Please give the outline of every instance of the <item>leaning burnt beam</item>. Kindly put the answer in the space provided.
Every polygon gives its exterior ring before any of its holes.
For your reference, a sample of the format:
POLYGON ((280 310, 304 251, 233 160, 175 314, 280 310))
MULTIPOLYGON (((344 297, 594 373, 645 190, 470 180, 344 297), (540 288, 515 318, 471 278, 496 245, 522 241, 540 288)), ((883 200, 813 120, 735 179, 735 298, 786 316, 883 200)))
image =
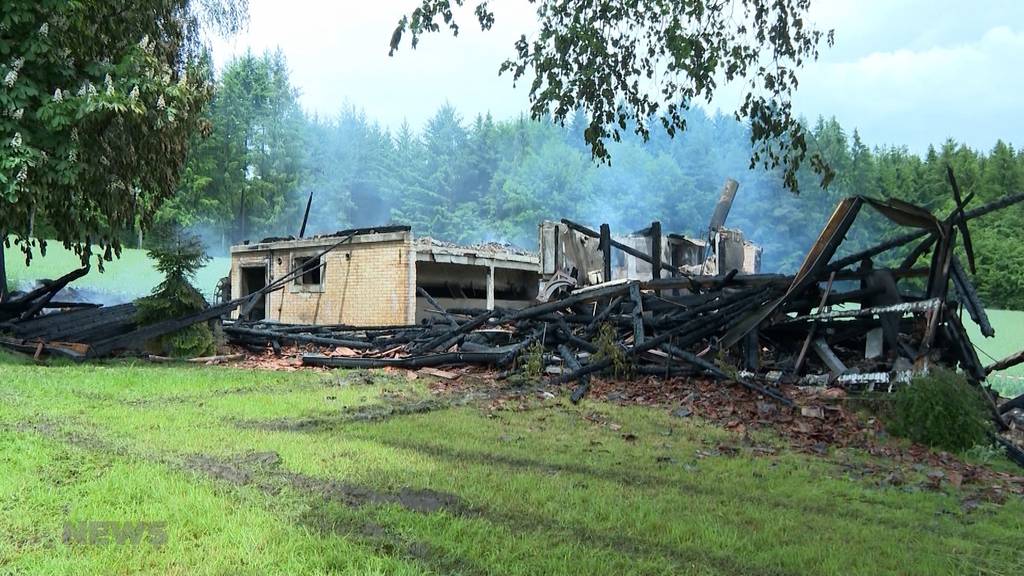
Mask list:
POLYGON ((1024 451, 1013 443, 999 435, 993 435, 994 440, 1003 447, 1008 457, 1020 466, 1024 468, 1024 451))
MULTIPOLYGON (((621 243, 609 237, 608 242, 611 246, 652 265, 654 264, 650 255, 627 245, 621 243)), ((601 234, 587 227, 567 219, 563 219, 560 221, 568 227, 592 238, 601 239, 601 234)), ((677 269, 666 263, 662 262, 660 268, 675 274, 679 273, 677 269)))
POLYGON ((989 319, 975 287, 967 275, 958 258, 954 253, 952 263, 952 277, 956 291, 962 297, 962 301, 972 320, 978 325, 983 336, 989 338, 995 336, 995 331, 989 319))
POLYGON ((666 344, 661 347, 666 352, 699 368, 718 379, 722 380, 733 381, 755 392, 772 398, 789 407, 795 406, 793 400, 779 392, 739 377, 734 377, 727 374, 714 364, 687 351, 670 344, 666 344))
POLYGON ((1000 414, 1005 414, 1014 409, 1024 409, 1024 394, 1017 395, 1018 396, 999 405, 998 410, 1000 414))
POLYGON ((1024 362, 1024 349, 1014 354, 1004 358, 985 367, 985 373, 990 374, 995 371, 999 371, 1007 369, 1020 364, 1024 362))
POLYGON ((50 302, 54 296, 68 284, 73 281, 83 276, 89 272, 90 268, 88 265, 66 274, 55 281, 40 289, 36 289, 17 301, 25 303, 26 308, 19 316, 18 321, 24 321, 30 319, 41 311, 46 304, 50 302), (42 289, 42 293, 38 292, 42 289))
POLYGON ((639 285, 634 283, 629 286, 629 295, 634 304, 632 312, 633 320, 634 345, 642 345, 645 339, 645 335, 643 323, 643 305, 639 285))
POLYGON ((610 314, 619 307, 625 297, 621 295, 615 297, 597 314, 596 314, 583 331, 584 337, 591 337, 600 327, 603 323, 607 321, 610 314))
POLYGON ((453 328, 458 328, 459 326, 458 322, 446 311, 444 307, 439 304, 423 287, 419 286, 417 288, 417 293, 424 297, 428 302, 432 306, 446 319, 453 328))
POLYGON ((341 368, 361 368, 366 369, 391 367, 412 369, 417 368, 457 364, 497 365, 505 361, 508 356, 508 352, 450 352, 444 353, 395 358, 339 357, 332 357, 316 354, 307 354, 302 356, 302 365, 341 368))
MULTIPOLYGON (((923 229, 901 235, 873 247, 835 261, 829 264, 826 270, 831 271, 839 270, 856 263, 866 258, 870 258, 897 247, 901 246, 930 234, 931 230, 923 229)), ((1020 202, 1024 200, 1024 193, 1018 193, 965 212, 954 217, 952 224, 957 224, 977 218, 1020 202)), ((927 245, 922 252, 927 250, 927 245)))
POLYGON ((635 282, 624 282, 606 286, 600 286, 579 290, 562 299, 534 306, 513 312, 506 320, 515 321, 529 319, 568 308, 580 302, 625 294, 635 282))
MULTIPOLYGON (((573 404, 577 403, 585 396, 589 389, 590 385, 590 377, 587 373, 579 377, 578 384, 571 394, 570 399, 573 404)), ((566 346, 563 344, 558 347, 559 354, 570 370, 579 371, 582 367, 575 354, 566 346)))
POLYGON ((445 350, 455 344, 464 337, 465 334, 481 326, 493 317, 497 316, 500 313, 493 311, 486 311, 461 325, 438 336, 415 348, 412 352, 419 354, 439 349, 445 350))
POLYGON ((572 344, 582 350, 592 353, 596 353, 598 349, 595 345, 588 341, 575 335, 572 330, 564 320, 559 318, 556 322, 558 329, 558 335, 566 342, 572 344))
POLYGON ((57 291, 65 286, 72 281, 81 277, 88 273, 90 267, 86 266, 68 273, 54 281, 31 291, 14 299, 8 300, 5 304, 9 305, 18 303, 25 304, 32 301, 46 294, 57 291))
POLYGON ((138 347, 148 340, 177 331, 197 323, 207 321, 227 313, 241 305, 247 299, 241 299, 205 309, 201 311, 184 317, 151 324, 129 332, 98 341, 90 347, 88 356, 93 358, 106 356, 118 349, 138 347))
POLYGON ((346 347, 354 349, 371 349, 376 346, 366 341, 326 337, 309 334, 276 332, 269 330, 260 330, 226 325, 223 329, 226 334, 244 336, 250 339, 261 339, 267 341, 275 340, 281 343, 306 343, 336 347, 346 347))
POLYGON ((896 237, 870 248, 837 260, 829 264, 825 270, 829 272, 834 271, 838 271, 851 265, 858 263, 864 259, 871 258, 892 249, 902 246, 929 234, 930 230, 917 230, 896 237))
POLYGON ((739 342, 752 330, 756 328, 775 313, 786 300, 801 294, 809 287, 819 281, 839 246, 842 242, 857 216, 864 202, 864 197, 844 198, 836 207, 806 256, 792 282, 784 294, 773 301, 763 306, 732 326, 722 339, 722 343, 725 348, 731 348, 739 342))
POLYGON ((871 316, 878 314, 917 312, 931 311, 939 307, 941 301, 938 297, 924 300, 876 307, 851 310, 836 310, 801 316, 780 322, 780 324, 796 323, 811 320, 831 320, 845 318, 853 318, 871 316))
POLYGON ((937 236, 933 233, 923 240, 916 246, 911 251, 902 261, 898 269, 901 270, 908 270, 912 268, 924 253, 928 251, 936 241, 937 236))
POLYGON ((951 311, 947 310, 945 316, 945 321, 942 325, 946 337, 954 347, 953 351, 958 357, 961 367, 967 375, 970 380, 977 382, 985 379, 986 373, 965 329, 958 316, 951 311))

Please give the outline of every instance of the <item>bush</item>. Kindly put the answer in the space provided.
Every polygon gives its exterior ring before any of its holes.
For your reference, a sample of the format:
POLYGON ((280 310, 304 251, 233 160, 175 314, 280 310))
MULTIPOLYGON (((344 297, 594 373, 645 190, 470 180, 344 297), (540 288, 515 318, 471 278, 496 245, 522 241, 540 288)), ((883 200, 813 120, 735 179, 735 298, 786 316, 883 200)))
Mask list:
POLYGON ((618 377, 630 375, 631 365, 626 356, 625 352, 619 344, 617 331, 614 326, 609 323, 603 323, 600 328, 594 343, 598 351, 593 356, 593 362, 599 362, 607 359, 611 360, 614 375, 618 377))
MULTIPOLYGON (((152 249, 147 254, 156 261, 156 268, 165 275, 164 281, 154 288, 152 294, 136 301, 137 311, 136 319, 140 326, 182 317, 205 309, 207 304, 202 295, 191 283, 197 271, 210 260, 199 241, 193 238, 184 239, 178 236, 171 243, 152 249)), ((214 339, 208 324, 199 323, 162 337, 153 343, 162 353, 177 357, 191 357, 208 355, 214 352, 214 339)))
POLYGON ((885 410, 889 432, 935 448, 958 452, 966 451, 974 446, 987 444, 991 425, 988 408, 978 389, 972 386, 961 376, 949 370, 934 369, 927 375, 916 377, 908 385, 891 395, 885 410))
POLYGON ((523 367, 524 375, 531 380, 539 380, 544 373, 545 364, 544 361, 544 345, 539 341, 535 341, 527 350, 523 367))

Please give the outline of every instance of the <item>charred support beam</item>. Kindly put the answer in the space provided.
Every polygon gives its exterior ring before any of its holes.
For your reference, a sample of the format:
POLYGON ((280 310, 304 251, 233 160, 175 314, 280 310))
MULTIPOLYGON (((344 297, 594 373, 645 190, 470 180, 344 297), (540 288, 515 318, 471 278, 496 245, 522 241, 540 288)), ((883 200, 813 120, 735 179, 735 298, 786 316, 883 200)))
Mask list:
MULTIPOLYGON (((590 383, 590 375, 584 374, 579 377, 579 382, 576 388, 572 391, 570 399, 573 404, 578 403, 585 395, 589 389, 590 383)), ((558 346, 559 353, 566 364, 572 371, 579 371, 582 367, 576 356, 565 344, 558 346)))
POLYGON ((89 271, 89 267, 86 266, 68 273, 54 281, 31 291, 7 302, 8 304, 23 303, 31 302, 44 295, 55 291, 54 288, 59 285, 61 287, 65 286, 69 283, 83 276, 89 271))
POLYGON ((599 243, 599 247, 602 253, 602 282, 608 282, 612 280, 611 261, 611 250, 612 246, 611 241, 610 226, 606 223, 600 225, 599 243))
POLYGON ((705 371, 716 378, 722 380, 731 380, 753 391, 772 398, 789 407, 795 406, 794 402, 780 392, 741 378, 729 376, 716 365, 687 351, 667 343, 662 348, 667 352, 705 371))
POLYGON ((1000 371, 1024 363, 1024 349, 1012 355, 1004 358, 996 362, 985 367, 985 373, 990 374, 995 371, 1000 371))
POLYGON ((462 325, 439 336, 416 348, 414 353, 419 353, 430 352, 438 349, 445 350, 455 344, 469 332, 481 326, 497 314, 493 311, 487 311, 477 316, 476 316, 462 325))
POLYGON ((936 234, 931 234, 917 245, 912 250, 904 259, 899 267, 899 271, 909 270, 913 268, 913 267, 923 254, 929 250, 936 240, 936 234))
POLYGON ((453 329, 457 329, 459 326, 458 322, 422 287, 418 286, 417 288, 417 292, 426 299, 428 303, 436 309, 446 320, 451 325, 453 329))
POLYGON ((1024 450, 1022 450, 1013 443, 998 435, 994 435, 994 440, 1004 448, 1008 457, 1020 466, 1024 468, 1024 450))
POLYGON ((306 334, 285 333, 268 330, 260 330, 235 326, 224 326, 224 332, 230 335, 236 335, 271 341, 299 343, 308 343, 326 346, 339 347, 345 347, 355 349, 370 349, 375 347, 370 343, 365 341, 336 338, 306 334))
POLYGON ((577 291, 562 299, 524 309, 514 313, 506 320, 515 321, 529 319, 568 308, 581 302, 620 295, 629 292, 629 286, 635 282, 617 283, 612 285, 577 291))
POLYGON ((999 406, 998 410, 1000 414, 1005 414, 1014 409, 1024 409, 1024 393, 1016 397, 1001 404, 999 406))
MULTIPOLYGON (((661 278, 662 256, 662 229, 660 221, 653 221, 650 228, 651 244, 652 279, 657 280, 661 278)), ((657 292, 660 296, 660 291, 657 292)))
POLYGON ((303 356, 302 361, 303 365, 312 366, 350 368, 362 368, 366 369, 391 367, 408 368, 434 367, 449 364, 479 364, 486 365, 499 364, 508 356, 508 352, 453 352, 445 353, 395 358, 337 357, 329 357, 317 354, 308 354, 303 356))
MULTIPOLYGON (((653 264, 650 255, 644 253, 630 246, 621 243, 613 239, 609 238, 608 244, 628 254, 645 262, 653 264)), ((562 219, 561 222, 570 228, 590 237, 601 239, 601 234, 587 227, 567 219, 562 219)), ((661 269, 671 272, 677 272, 669 264, 661 263, 661 269)))
MULTIPOLYGON (((815 334, 818 325, 816 322, 811 324, 804 342, 793 368, 793 373, 799 375, 801 369, 808 350, 815 334)), ((831 272, 827 286, 818 305, 818 311, 821 312, 827 301, 833 285, 836 276, 836 272, 831 272)))
POLYGON ((313 191, 311 190, 309 195, 305 209, 303 218, 298 236, 301 240, 304 236, 307 225, 312 201, 313 197, 313 191))
POLYGON ((995 335, 995 331, 989 319, 975 287, 968 276, 955 253, 952 257, 952 278, 957 292, 960 296, 972 320, 978 325, 983 336, 991 338, 995 335))
MULTIPOLYGON (((866 258, 870 258, 887 251, 924 237, 929 234, 930 230, 917 230, 897 237, 873 247, 838 260, 830 264, 826 270, 832 271, 841 269, 856 263, 866 258)), ((1024 193, 1017 193, 969 211, 963 212, 961 216, 954 218, 952 224, 971 220, 1024 201, 1024 193)), ((924 247, 922 253, 927 250, 928 246, 924 247)))
POLYGON ((634 304, 632 314, 633 318, 634 346, 642 346, 645 340, 645 335, 643 323, 643 308, 642 299, 638 283, 631 283, 629 289, 630 297, 634 304))
POLYGON ((597 314, 593 318, 584 330, 584 337, 590 337, 600 329, 601 324, 605 322, 611 313, 617 309, 623 300, 623 296, 620 295, 613 298, 610 303, 606 306, 597 314))

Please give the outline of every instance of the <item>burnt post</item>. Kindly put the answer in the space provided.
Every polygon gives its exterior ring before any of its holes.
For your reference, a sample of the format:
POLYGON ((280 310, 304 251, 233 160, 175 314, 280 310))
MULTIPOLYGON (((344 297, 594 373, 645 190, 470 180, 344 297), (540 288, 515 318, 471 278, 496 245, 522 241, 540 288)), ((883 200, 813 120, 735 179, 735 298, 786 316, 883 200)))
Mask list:
MULTIPOLYGON (((653 221, 650 229, 651 241, 652 278, 656 280, 661 278, 662 258, 662 233, 660 221, 653 221)), ((661 295, 660 289, 656 294, 661 295)))
POLYGON ((612 246, 611 241, 610 226, 606 223, 600 225, 600 232, 599 247, 602 251, 603 275, 602 281, 607 282, 611 280, 611 252, 612 246))
POLYGON ((313 197, 313 192, 311 191, 308 198, 303 217, 299 233, 298 238, 302 239, 304 237, 310 211, 312 201, 313 197))

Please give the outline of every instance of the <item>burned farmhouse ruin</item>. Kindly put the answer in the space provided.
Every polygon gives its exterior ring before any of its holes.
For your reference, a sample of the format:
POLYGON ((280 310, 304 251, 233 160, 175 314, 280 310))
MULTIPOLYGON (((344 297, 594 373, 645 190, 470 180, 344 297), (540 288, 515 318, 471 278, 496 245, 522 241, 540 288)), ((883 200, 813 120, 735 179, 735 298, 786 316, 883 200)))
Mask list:
POLYGON ((234 318, 311 325, 342 324, 366 326, 410 325, 429 317, 431 307, 428 296, 447 307, 524 307, 537 295, 538 262, 535 254, 496 244, 461 246, 437 241, 428 237, 415 238, 407 225, 349 230, 307 239, 271 239, 234 246, 231 250, 231 299, 244 298, 289 275, 294 277, 283 289, 265 295, 245 314, 235 311, 234 318), (323 251, 341 238, 349 239, 335 250, 323 251))
POLYGON ((985 337, 995 334, 972 282, 974 257, 968 222, 1024 200, 1020 193, 968 210, 950 173, 956 208, 944 217, 900 200, 853 196, 839 202, 795 275, 765 274, 759 270, 760 248, 723 226, 736 189, 727 185, 704 238, 695 240, 662 232, 659 222, 631 234, 615 235, 605 223, 595 229, 569 220, 540 223, 537 254, 495 244, 461 246, 417 237, 405 226, 358 229, 310 238, 273 238, 233 247, 230 285, 219 303, 185 317, 138 327, 132 305, 62 307, 53 297, 64 285, 88 271, 81 269, 0 307, 0 345, 16 351, 88 359, 139 350, 146 341, 199 322, 216 322, 235 350, 293 356, 302 365, 317 367, 416 369, 443 366, 477 367, 502 377, 520 368, 527 357, 541 366, 549 382, 571 385, 573 402, 585 397, 594 379, 646 375, 663 378, 694 377, 734 383, 791 408, 797 386, 833 386, 852 391, 888 391, 936 365, 958 369, 988 397, 998 441, 1024 466, 1024 436, 1011 415, 1024 408, 1024 396, 1003 401, 984 381, 992 373, 1024 362, 1024 351, 983 366, 963 324, 976 322, 985 337), (892 237, 851 254, 841 250, 855 219, 870 208, 894 224, 892 237))
POLYGON ((613 235, 607 223, 599 226, 600 232, 566 219, 559 222, 545 221, 540 224, 537 253, 498 243, 459 245, 424 237, 418 239, 407 225, 346 230, 310 238, 268 238, 255 243, 248 242, 231 247, 230 293, 224 300, 248 297, 286 276, 293 276, 287 286, 261 297, 245 314, 235 311, 232 318, 293 324, 374 326, 413 325, 434 316, 439 305, 445 309, 520 309, 538 300, 547 301, 559 293, 616 280, 646 280, 679 274, 714 275, 734 268, 741 274, 760 273, 760 247, 746 240, 742 232, 723 227, 739 184, 730 179, 726 184, 705 238, 695 240, 679 234, 663 234, 657 221, 646 229, 623 235, 613 235), (350 239, 333 250, 322 252, 341 238, 350 239))

